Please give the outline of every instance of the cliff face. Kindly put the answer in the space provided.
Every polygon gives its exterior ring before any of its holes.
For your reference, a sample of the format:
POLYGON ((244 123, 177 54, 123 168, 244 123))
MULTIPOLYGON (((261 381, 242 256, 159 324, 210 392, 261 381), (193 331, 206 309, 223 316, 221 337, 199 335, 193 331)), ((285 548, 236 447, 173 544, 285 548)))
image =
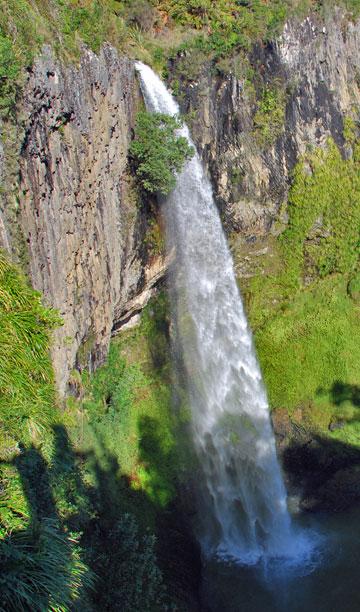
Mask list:
MULTIPOLYGON (((151 289, 164 273, 167 264, 159 257, 150 263, 146 251, 147 214, 140 205, 127 164, 127 154, 136 112, 142 102, 132 61, 120 57, 114 49, 106 45, 98 56, 85 50, 79 67, 65 66, 56 61, 48 48, 35 64, 26 84, 22 112, 22 131, 18 162, 17 200, 10 215, 8 205, 0 204, 0 245, 14 252, 13 226, 20 228, 31 280, 35 288, 43 292, 46 301, 60 311, 65 324, 54 334, 53 359, 59 392, 64 394, 72 367, 96 367, 106 356, 111 332, 139 312, 148 299, 151 289)), ((178 79, 182 110, 187 113, 194 139, 212 178, 216 198, 228 232, 238 232, 245 246, 278 230, 278 222, 287 223, 286 207, 291 171, 298 157, 310 146, 324 144, 330 135, 348 153, 343 139, 344 117, 360 107, 360 25, 349 22, 339 13, 324 25, 313 18, 300 23, 287 24, 278 43, 255 47, 248 61, 256 87, 250 87, 240 58, 238 67, 230 66, 220 75, 205 62, 191 79, 184 72, 184 55, 174 62, 170 71, 170 83, 178 79), (281 126, 264 141, 259 141, 259 128, 254 123, 262 92, 268 90, 277 95, 283 117, 281 126)), ((251 272, 251 256, 242 272, 251 272)), ((0 170, 4 153, 0 150, 0 170)))
MULTIPOLYGON (((65 67, 57 62, 48 48, 36 62, 26 85, 23 106, 23 133, 19 163, 19 198, 17 216, 28 251, 28 266, 33 286, 42 292, 47 303, 58 309, 64 321, 63 326, 55 331, 52 353, 58 388, 61 394, 65 392, 70 370, 75 366, 94 368, 103 360, 107 352, 111 331, 116 321, 126 314, 128 301, 150 287, 161 266, 157 261, 154 274, 146 268, 144 242, 147 222, 145 214, 141 213, 127 165, 127 154, 135 114, 141 98, 136 81, 132 61, 120 57, 114 49, 105 46, 98 57, 87 50, 83 55, 79 67, 65 67)), ((11 248, 7 235, 3 232, 3 246, 11 248)), ((135 313, 136 305, 133 299, 130 305, 135 313)))
POLYGON ((229 63, 226 74, 216 74, 206 64, 197 76, 190 79, 180 73, 186 58, 178 58, 173 67, 172 85, 179 78, 181 92, 185 87, 185 95, 180 96, 181 109, 190 116, 192 133, 213 181, 215 195, 228 230, 239 232, 249 237, 266 235, 274 226, 274 220, 286 221, 286 211, 281 205, 287 201, 291 172, 295 163, 308 147, 323 145, 330 135, 341 148, 344 144, 343 131, 345 117, 360 107, 360 23, 349 22, 340 11, 323 23, 312 16, 301 23, 287 23, 278 43, 255 47, 250 57, 249 67, 257 92, 250 87, 239 57, 238 66, 229 63), (279 112, 283 112, 283 124, 277 133, 278 125, 272 125, 271 113, 274 109, 265 109, 264 122, 268 111, 269 142, 261 142, 262 134, 256 127, 256 114, 263 90, 270 91, 279 112))

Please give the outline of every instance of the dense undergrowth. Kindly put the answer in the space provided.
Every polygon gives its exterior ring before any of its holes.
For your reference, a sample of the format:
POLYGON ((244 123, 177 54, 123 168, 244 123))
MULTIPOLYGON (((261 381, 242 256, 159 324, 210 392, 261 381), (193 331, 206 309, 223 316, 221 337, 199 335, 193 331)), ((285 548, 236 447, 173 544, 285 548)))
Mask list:
POLYGON ((170 535, 159 530, 159 518, 172 521, 169 511, 181 472, 181 459, 175 444, 174 431, 175 425, 170 407, 171 399, 165 298, 161 297, 146 310, 141 327, 113 343, 107 363, 97 371, 93 379, 74 373, 73 378, 79 397, 69 398, 66 408, 58 408, 48 351, 53 327, 61 323, 56 313, 42 306, 40 296, 29 287, 21 272, 0 255, 0 520, 1 610, 63 611, 81 608, 85 610, 167 610, 172 605, 166 592, 166 581, 172 580, 172 602, 183 596, 182 589, 168 568, 176 551, 171 538, 183 539, 179 524, 173 525, 170 535))
POLYGON ((344 160, 334 142, 329 141, 327 148, 310 151, 296 166, 289 201, 289 221, 287 227, 269 251, 265 265, 266 273, 255 277, 245 289, 245 296, 272 408, 286 408, 295 420, 306 422, 308 426, 326 430, 336 422, 342 426, 331 435, 358 445, 359 417, 355 391, 360 388, 358 365, 360 357, 359 340, 360 307, 359 296, 360 212, 360 146, 353 143, 353 156, 344 160))

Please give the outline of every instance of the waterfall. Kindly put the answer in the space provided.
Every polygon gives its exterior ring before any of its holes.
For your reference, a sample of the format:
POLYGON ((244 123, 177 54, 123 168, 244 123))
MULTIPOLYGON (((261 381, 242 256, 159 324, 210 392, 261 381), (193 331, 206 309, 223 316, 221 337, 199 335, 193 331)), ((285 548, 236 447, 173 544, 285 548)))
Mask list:
MULTIPOLYGON (((174 267, 173 315, 187 380, 187 390, 191 409, 193 439, 201 470, 198 480, 201 493, 199 502, 200 538, 204 553, 251 564, 262 558, 294 557, 297 545, 286 504, 286 493, 277 457, 267 398, 251 335, 236 282, 232 260, 209 183, 197 152, 178 177, 176 187, 163 204, 165 212, 169 248, 175 247, 176 259, 174 267)), ((149 67, 136 62, 146 106, 149 111, 174 115, 179 113, 179 108, 164 84, 149 67)), ((193 146, 188 130, 185 125, 181 131, 193 146)))

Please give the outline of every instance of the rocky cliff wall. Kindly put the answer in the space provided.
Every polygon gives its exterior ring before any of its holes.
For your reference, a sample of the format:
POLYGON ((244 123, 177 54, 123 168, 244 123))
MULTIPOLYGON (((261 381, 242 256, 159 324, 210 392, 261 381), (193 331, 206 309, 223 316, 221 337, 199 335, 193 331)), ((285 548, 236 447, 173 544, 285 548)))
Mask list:
MULTIPOLYGON (((146 251, 147 213, 139 201, 128 166, 127 154, 136 112, 142 102, 132 62, 106 45, 98 56, 85 50, 78 67, 62 65, 46 48, 28 75, 21 112, 16 165, 12 167, 12 189, 17 197, 0 205, 0 245, 15 253, 14 233, 22 244, 32 283, 62 315, 64 324, 54 335, 53 358, 59 392, 64 395, 73 366, 95 368, 106 356, 111 332, 136 315, 146 303, 152 288, 164 274, 166 263, 161 257, 149 259, 146 251)), ((350 22, 339 12, 325 23, 313 17, 302 22, 287 24, 278 43, 255 46, 249 57, 240 57, 220 72, 199 57, 179 56, 170 67, 170 84, 176 85, 182 110, 186 113, 195 140, 212 180, 216 197, 227 230, 239 235, 247 254, 253 248, 258 257, 258 241, 284 227, 291 172, 296 160, 310 146, 323 145, 331 135, 347 155, 343 137, 344 117, 357 114, 360 106, 360 24, 350 22), (276 125, 269 117, 268 133, 265 141, 255 119, 265 90, 273 93, 280 107, 276 125)), ((247 256, 239 265, 240 274, 251 274, 253 259, 247 256)), ((3 154, 0 150, 0 165, 4 174, 3 154)))
POLYGON ((343 130, 345 116, 359 116, 360 100, 360 22, 352 23, 340 10, 323 22, 316 15, 301 22, 287 23, 279 42, 255 46, 246 63, 241 56, 229 63, 221 74, 206 63, 198 71, 188 66, 197 59, 178 57, 173 64, 170 81, 180 93, 179 99, 182 109, 189 118, 194 138, 212 178, 216 197, 228 231, 240 232, 247 237, 264 236, 271 230, 276 231, 275 221, 286 222, 286 209, 282 205, 287 202, 291 172, 297 159, 310 147, 324 144, 330 135, 340 147, 344 146, 343 130), (257 125, 258 112, 264 90, 269 92, 261 120, 269 125, 257 125), (283 113, 283 121, 280 127, 277 112, 283 113))
MULTIPOLYGON (((42 292, 46 302, 60 311, 64 324, 54 334, 52 353, 58 388, 61 395, 65 392, 71 369, 75 366, 94 368, 106 357, 112 327, 120 319, 126 320, 129 302, 130 315, 143 305, 153 283, 157 280, 162 264, 156 261, 154 269, 147 266, 144 239, 147 228, 147 217, 142 209, 128 169, 128 149, 136 112, 141 100, 132 61, 119 56, 113 48, 106 45, 98 56, 86 50, 78 67, 63 65, 56 61, 50 49, 46 48, 36 62, 25 86, 21 115, 22 134, 20 140, 18 200, 16 213, 18 241, 20 233, 28 252, 25 257, 33 286, 42 292)), ((15 251, 7 232, 2 231, 2 246, 15 251)), ((11 213, 4 206, 2 219, 11 219, 11 213)), ((6 220, 0 227, 6 228, 6 220)))

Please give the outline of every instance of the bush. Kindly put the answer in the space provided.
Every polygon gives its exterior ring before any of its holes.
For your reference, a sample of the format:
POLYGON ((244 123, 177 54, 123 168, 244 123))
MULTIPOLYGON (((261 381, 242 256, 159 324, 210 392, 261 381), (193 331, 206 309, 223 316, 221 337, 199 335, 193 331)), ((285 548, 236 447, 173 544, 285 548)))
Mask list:
POLYGON ((107 557, 108 566, 107 570, 108 588, 105 594, 103 603, 110 605, 105 609, 117 609, 126 612, 132 612, 136 610, 147 612, 166 609, 164 600, 165 592, 161 572, 157 565, 155 546, 155 536, 147 534, 141 536, 135 519, 131 514, 126 514, 118 520, 113 529, 108 535, 113 545, 112 555, 107 557))
POLYGON ((180 129, 182 124, 179 117, 173 117, 158 113, 139 112, 137 119, 134 139, 130 146, 130 154, 134 164, 136 175, 143 189, 150 193, 159 193, 166 196, 175 186, 176 182, 175 173, 181 170, 186 160, 192 157, 194 151, 185 137, 176 135, 176 130, 180 129))
POLYGON ((285 120, 285 97, 283 89, 279 86, 268 87, 263 90, 260 101, 258 105, 258 109, 254 117, 255 137, 261 146, 270 146, 276 139, 283 132, 285 120))

